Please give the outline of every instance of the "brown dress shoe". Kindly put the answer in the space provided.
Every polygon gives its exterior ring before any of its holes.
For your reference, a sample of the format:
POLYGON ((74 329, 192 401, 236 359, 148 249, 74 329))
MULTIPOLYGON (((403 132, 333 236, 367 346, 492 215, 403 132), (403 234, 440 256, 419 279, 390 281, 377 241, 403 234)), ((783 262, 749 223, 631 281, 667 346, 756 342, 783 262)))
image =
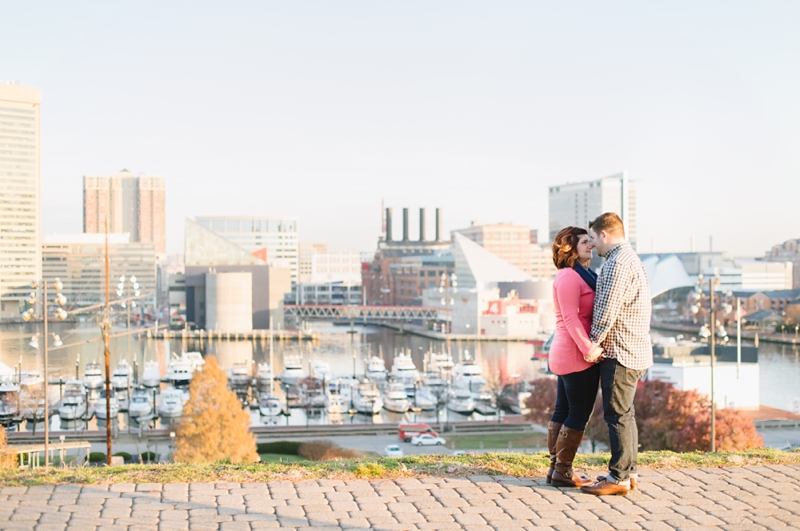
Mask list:
POLYGON ((548 428, 547 442, 550 459, 550 465, 546 477, 546 484, 551 484, 551 479, 555 468, 556 458, 556 445, 559 432, 563 424, 550 421, 548 428))
POLYGON ((631 490, 629 486, 621 485, 607 481, 604 477, 603 481, 599 481, 591 485, 584 485, 580 487, 581 491, 598 496, 611 495, 619 495, 626 496, 631 490))
POLYGON ((581 487, 579 486, 590 484, 591 480, 585 477, 577 475, 573 471, 572 465, 579 446, 583 438, 584 432, 571 429, 563 425, 560 431, 556 445, 556 459, 555 468, 551 480, 551 485, 558 487, 581 487))
MULTIPOLYGON (((629 478, 630 482, 630 486, 631 490, 636 490, 638 486, 638 477, 636 476, 630 476, 629 478)), ((604 481, 606 476, 605 475, 601 475, 596 478, 598 482, 600 481, 604 481)))

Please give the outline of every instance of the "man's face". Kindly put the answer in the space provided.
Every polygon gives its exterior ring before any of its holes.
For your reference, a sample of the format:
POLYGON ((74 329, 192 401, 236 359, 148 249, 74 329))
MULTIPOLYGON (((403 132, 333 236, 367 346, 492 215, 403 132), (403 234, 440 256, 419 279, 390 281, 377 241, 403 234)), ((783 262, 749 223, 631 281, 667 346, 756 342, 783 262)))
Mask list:
POLYGON ((606 250, 602 238, 602 231, 599 236, 591 227, 588 231, 589 236, 591 245, 597 250, 599 256, 604 256, 606 250))

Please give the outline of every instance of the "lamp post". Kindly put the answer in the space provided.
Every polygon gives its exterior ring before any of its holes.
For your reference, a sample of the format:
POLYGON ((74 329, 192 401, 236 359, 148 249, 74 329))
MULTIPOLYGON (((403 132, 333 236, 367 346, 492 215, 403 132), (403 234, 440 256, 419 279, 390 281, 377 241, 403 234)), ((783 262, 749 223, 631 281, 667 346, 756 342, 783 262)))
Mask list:
MULTIPOLYGON (((41 281, 42 297, 42 309, 41 316, 36 316, 35 309, 37 301, 36 295, 37 285, 35 281, 30 285, 33 290, 26 301, 31 307, 21 315, 23 320, 27 322, 34 318, 41 318, 43 322, 43 332, 34 334, 29 344, 32 347, 38 349, 38 337, 43 337, 44 349, 43 347, 44 361, 43 373, 44 379, 44 411, 45 429, 44 434, 45 440, 44 444, 45 450, 45 468, 49 468, 49 366, 49 336, 53 336, 53 346, 58 347, 62 345, 61 338, 57 335, 48 331, 49 306, 54 303, 57 307, 53 315, 60 320, 65 320, 69 314, 62 308, 66 303, 66 299, 61 292, 63 285, 58 277, 52 284, 52 288, 57 292, 52 302, 48 300, 48 284, 46 280, 41 281)), ((34 413, 34 424, 35 422, 35 411, 34 413)))

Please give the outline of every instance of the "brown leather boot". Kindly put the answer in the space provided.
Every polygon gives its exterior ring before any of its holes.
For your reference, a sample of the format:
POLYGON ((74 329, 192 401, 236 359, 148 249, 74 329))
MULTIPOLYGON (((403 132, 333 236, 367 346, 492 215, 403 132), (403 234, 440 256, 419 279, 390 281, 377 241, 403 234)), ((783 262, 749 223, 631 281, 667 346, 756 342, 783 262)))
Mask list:
MULTIPOLYGON (((638 486, 638 476, 632 475, 629 477, 630 483, 630 489, 632 490, 636 490, 638 486)), ((601 475, 596 478, 597 482, 601 482, 605 480, 606 475, 601 475)))
POLYGON ((579 446, 583 438, 584 432, 571 429, 564 425, 560 431, 556 446, 556 459, 555 468, 551 480, 551 485, 559 487, 579 487, 593 483, 589 480, 591 479, 574 474, 572 465, 579 446))
POLYGON ((551 485, 551 479, 555 468, 556 458, 556 445, 559 433, 563 425, 564 424, 550 421, 548 428, 547 442, 550 458, 550 464, 546 478, 546 483, 551 485))

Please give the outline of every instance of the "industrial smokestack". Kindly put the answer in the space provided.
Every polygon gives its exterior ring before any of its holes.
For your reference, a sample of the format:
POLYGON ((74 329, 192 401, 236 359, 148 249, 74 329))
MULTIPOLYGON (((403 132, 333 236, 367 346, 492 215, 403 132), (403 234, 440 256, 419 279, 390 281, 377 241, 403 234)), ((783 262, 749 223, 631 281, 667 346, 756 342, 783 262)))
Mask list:
POLYGON ((402 242, 409 242, 409 233, 408 208, 403 208, 403 237, 402 242))
POLYGON ((420 208, 419 215, 419 240, 421 243, 426 241, 425 235, 426 213, 425 208, 420 208))
POLYGON ((442 213, 440 208, 436 208, 435 215, 435 242, 442 242, 442 213))
POLYGON ((385 209, 386 214, 385 227, 386 225, 385 236, 385 242, 392 242, 392 208, 389 207, 385 209))

